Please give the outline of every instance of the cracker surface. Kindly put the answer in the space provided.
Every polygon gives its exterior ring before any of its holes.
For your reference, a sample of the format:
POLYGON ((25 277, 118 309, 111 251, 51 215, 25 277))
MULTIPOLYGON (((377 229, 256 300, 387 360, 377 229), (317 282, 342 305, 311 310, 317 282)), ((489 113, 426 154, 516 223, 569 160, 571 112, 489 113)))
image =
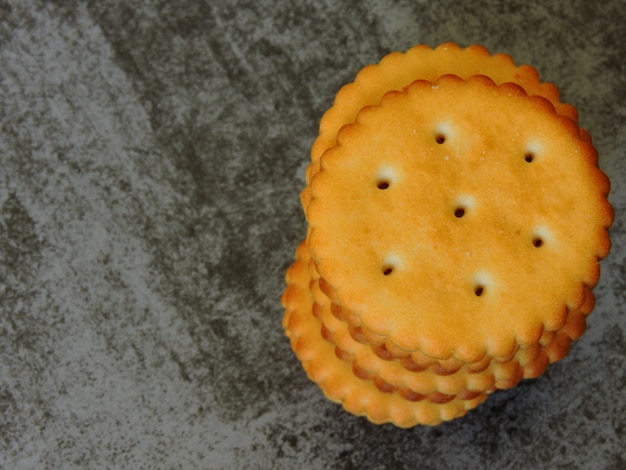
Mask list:
POLYGON ((584 286, 594 286, 599 276, 598 261, 610 248, 606 228, 612 214, 606 200, 608 181, 594 164, 597 157, 592 146, 582 138, 574 122, 555 113, 554 107, 545 98, 529 97, 521 87, 511 84, 499 85, 480 75, 467 81, 447 75, 436 82, 416 81, 402 92, 388 92, 378 106, 368 106, 359 113, 354 124, 342 127, 335 146, 321 157, 321 170, 311 180, 312 199, 306 211, 310 227, 308 244, 321 277, 333 286, 341 306, 358 316, 367 330, 390 339, 397 347, 411 351, 418 350, 441 360, 454 356, 465 362, 474 362, 486 353, 492 356, 510 356, 517 344, 535 344, 544 330, 556 330, 564 325, 568 308, 577 309, 584 300, 584 286))

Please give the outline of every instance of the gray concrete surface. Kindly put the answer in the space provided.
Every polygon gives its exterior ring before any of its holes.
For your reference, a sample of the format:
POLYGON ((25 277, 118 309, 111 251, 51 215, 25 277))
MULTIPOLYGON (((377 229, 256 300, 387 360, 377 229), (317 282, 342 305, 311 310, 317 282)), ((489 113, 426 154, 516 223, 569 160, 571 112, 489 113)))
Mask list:
POLYGON ((626 5, 623 0, 591 1, 314 1, 240 0, 120 1, 2 0, 0 8, 0 467, 8 469, 125 468, 130 469, 253 468, 423 468, 427 469, 626 468, 626 218, 626 5), (536 66, 543 79, 560 85, 564 101, 577 105, 582 126, 590 130, 600 154, 600 164, 613 181, 611 199, 616 212, 612 253, 603 263, 603 277, 596 291, 599 300, 586 332, 565 360, 551 367, 545 376, 496 395, 463 419, 432 428, 399 429, 372 425, 326 401, 305 375, 291 351, 281 328, 283 275, 306 228, 297 197, 319 119, 340 86, 349 81, 364 64, 378 61, 385 53, 423 43, 433 46, 446 41, 481 44, 536 66))

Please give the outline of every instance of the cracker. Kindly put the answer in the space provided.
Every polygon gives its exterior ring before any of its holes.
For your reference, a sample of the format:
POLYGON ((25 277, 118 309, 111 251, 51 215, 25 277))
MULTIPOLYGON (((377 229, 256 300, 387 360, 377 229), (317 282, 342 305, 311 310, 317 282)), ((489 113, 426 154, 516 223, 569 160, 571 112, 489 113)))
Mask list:
POLYGON ((522 87, 508 83, 498 86, 487 77, 477 76, 466 80, 446 75, 433 83, 422 80, 413 83, 402 92, 387 93, 379 105, 363 108, 353 125, 342 127, 335 146, 321 157, 321 170, 310 180, 312 199, 306 211, 310 227, 308 245, 320 275, 333 289, 336 303, 359 319, 364 329, 406 351, 418 351, 438 360, 454 359, 473 364, 485 355, 509 359, 519 345, 533 345, 545 331, 557 331, 565 325, 568 310, 577 310, 585 300, 585 289, 596 284, 599 274, 598 260, 607 254, 610 244, 606 229, 612 221, 612 211, 606 199, 609 187, 607 177, 597 168, 597 153, 572 120, 559 115, 548 99, 528 95, 522 87))
MULTIPOLYGON (((572 105, 560 102, 560 91, 551 83, 541 82, 536 69, 529 65, 517 66, 508 54, 491 54, 483 47, 475 44, 464 49, 453 43, 446 43, 432 49, 424 45, 416 45, 405 53, 393 52, 384 57, 378 64, 366 66, 358 73, 353 82, 342 87, 337 94, 333 105, 323 116, 320 123, 320 132, 312 147, 310 164, 306 172, 307 184, 319 169, 319 160, 324 152, 335 145, 338 131, 343 126, 353 122, 357 114, 363 107, 378 104, 385 93, 392 90, 402 90, 412 82, 419 79, 434 81, 445 74, 453 74, 465 79, 475 75, 487 75, 498 84, 509 82, 517 83, 530 95, 537 95, 546 98, 555 106, 557 113, 577 121, 577 111, 572 105)), ((310 200, 310 191, 307 185, 301 195, 302 204, 306 208, 310 200)), ((588 139, 588 133, 583 131, 584 136, 588 139)))

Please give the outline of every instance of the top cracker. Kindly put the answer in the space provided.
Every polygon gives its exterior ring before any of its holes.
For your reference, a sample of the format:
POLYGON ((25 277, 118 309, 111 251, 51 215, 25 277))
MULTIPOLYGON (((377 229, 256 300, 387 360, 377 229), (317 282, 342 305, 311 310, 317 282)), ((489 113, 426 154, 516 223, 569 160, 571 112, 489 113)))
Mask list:
POLYGON ((344 126, 336 137, 336 144, 319 155, 319 168, 310 174, 309 197, 306 212, 310 227, 308 245, 321 278, 333 288, 335 302, 355 315, 363 327, 407 351, 418 350, 439 360, 454 357, 471 364, 484 355, 507 357, 516 347, 536 343, 544 332, 562 328, 569 310, 578 308, 584 302, 586 289, 595 285, 599 276, 599 260, 607 254, 610 245, 607 233, 613 214, 606 197, 610 186, 606 177, 597 167, 597 155, 586 132, 580 130, 567 106, 557 113, 558 91, 554 97, 529 96, 527 88, 506 82, 500 85, 485 76, 466 77, 444 76, 435 81, 419 80, 402 90, 387 93, 378 105, 363 107, 352 125, 344 126))

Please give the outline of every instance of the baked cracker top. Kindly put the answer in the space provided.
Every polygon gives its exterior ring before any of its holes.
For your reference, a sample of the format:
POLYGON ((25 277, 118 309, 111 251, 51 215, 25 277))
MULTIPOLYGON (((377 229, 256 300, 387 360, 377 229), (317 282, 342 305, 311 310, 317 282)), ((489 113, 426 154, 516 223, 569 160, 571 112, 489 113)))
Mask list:
POLYGON ((337 137, 337 145, 320 156, 321 170, 312 177, 310 185, 312 199, 306 210, 310 228, 308 243, 320 276, 334 288, 339 303, 362 319, 362 325, 407 350, 419 350, 435 358, 455 357, 472 363, 485 354, 506 357, 516 346, 536 343, 544 330, 556 330, 564 324, 568 308, 577 308, 584 300, 584 286, 593 286, 599 278, 599 260, 607 254, 610 244, 606 229, 612 221, 612 210, 606 199, 609 188, 608 178, 598 169, 596 151, 574 121, 557 113, 548 99, 529 95, 519 86, 508 82, 499 86, 485 76, 475 76, 466 81, 456 76, 444 76, 434 82, 419 80, 402 90, 386 93, 379 105, 362 108, 353 124, 343 127, 337 137))

